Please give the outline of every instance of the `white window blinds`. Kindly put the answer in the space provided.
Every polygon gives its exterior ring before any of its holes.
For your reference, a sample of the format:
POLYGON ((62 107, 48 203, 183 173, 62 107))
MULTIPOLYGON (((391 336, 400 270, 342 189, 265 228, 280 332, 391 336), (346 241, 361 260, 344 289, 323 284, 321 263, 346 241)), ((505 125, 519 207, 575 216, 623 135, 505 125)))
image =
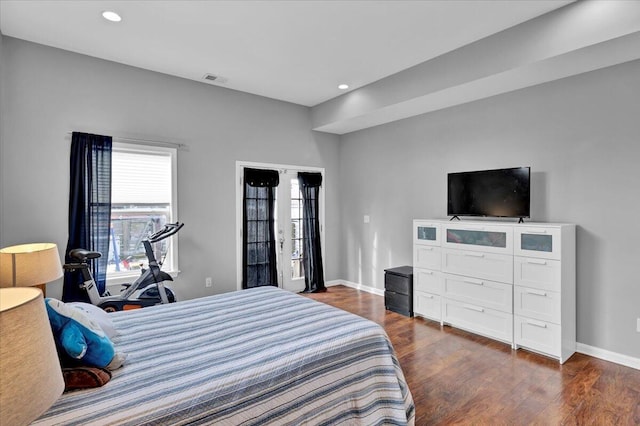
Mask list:
POLYGON ((114 149, 112 153, 112 204, 166 204, 171 203, 172 176, 171 157, 170 153, 160 153, 122 151, 114 149))

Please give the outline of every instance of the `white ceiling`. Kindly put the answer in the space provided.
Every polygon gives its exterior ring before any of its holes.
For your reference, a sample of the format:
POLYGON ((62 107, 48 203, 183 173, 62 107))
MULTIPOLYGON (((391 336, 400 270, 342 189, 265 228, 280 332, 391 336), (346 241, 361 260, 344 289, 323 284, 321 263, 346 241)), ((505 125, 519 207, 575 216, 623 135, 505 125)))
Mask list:
POLYGON ((103 1, 99 0, 37 1, 0 0, 0 31, 5 35, 142 68, 199 81, 209 72, 229 79, 224 87, 312 107, 344 93, 336 88, 339 83, 346 83, 355 89, 570 3, 570 0, 321 1, 103 1), (124 18, 119 24, 107 22, 100 16, 103 10, 114 10, 124 18))

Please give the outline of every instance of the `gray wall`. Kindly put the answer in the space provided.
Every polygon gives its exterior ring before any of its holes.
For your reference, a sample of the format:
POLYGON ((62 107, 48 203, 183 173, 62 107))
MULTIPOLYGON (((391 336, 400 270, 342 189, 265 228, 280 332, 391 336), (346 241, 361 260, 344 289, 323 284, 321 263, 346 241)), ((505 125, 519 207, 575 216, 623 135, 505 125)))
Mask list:
POLYGON ((640 227, 632 220, 640 214, 640 60, 628 63, 342 136, 340 150, 341 206, 343 234, 342 278, 383 289, 383 269, 412 263, 411 223, 413 218, 442 218, 446 216, 446 177, 448 172, 518 166, 532 166, 532 221, 577 223, 577 299, 578 342, 635 357, 640 356, 640 335, 636 331, 636 318, 640 317, 640 289, 637 266, 640 261, 640 227), (372 216, 369 224, 362 223, 364 214, 372 216))
MULTIPOLYGON (((7 82, 4 96, 9 107, 4 121, 5 127, 1 159, 3 200, 1 209, 4 219, 0 233, 0 246, 45 240, 57 243, 62 254, 66 245, 68 204, 70 131, 74 130, 114 135, 180 142, 188 145, 188 151, 178 152, 178 216, 186 225, 179 235, 181 272, 174 287, 180 298, 189 298, 236 289, 235 229, 235 160, 324 167, 326 172, 326 279, 338 279, 339 218, 338 213, 338 136, 312 132, 308 108, 122 65, 23 41, 5 36, 3 40, 3 76, 7 82), (213 289, 204 288, 204 278, 213 277, 213 289)), ((59 281, 48 287, 51 295, 59 294, 61 285, 59 281)))
MULTIPOLYGON (((4 69, 4 37, 0 31, 0 162, 4 155, 3 149, 4 129, 4 120, 6 105, 4 93, 5 74, 4 69)), ((0 167, 0 244, 1 242, 4 227, 3 224, 3 211, 2 207, 5 203, 4 196, 4 175, 5 173, 4 168, 0 167)), ((4 246, 1 243, 0 248, 4 246)))
MULTIPOLYGON (((121 65, 9 38, 0 38, 0 112, 0 246, 33 241, 53 241, 64 251, 67 234, 69 130, 184 142, 190 149, 179 153, 179 219, 187 224, 180 236, 180 264, 182 271, 176 286, 181 298, 205 296, 204 277, 213 276, 215 293, 236 289, 234 234, 235 214, 235 160, 240 160, 326 167, 326 279, 343 279, 382 288, 383 268, 411 263, 411 220, 446 216, 446 172, 526 165, 533 170, 532 220, 576 223, 578 227, 578 341, 582 343, 636 357, 640 356, 640 335, 635 332, 636 317, 640 317, 640 289, 636 265, 640 258, 639 227, 630 220, 640 212, 640 143, 640 103, 637 96, 640 85, 640 60, 347 135, 341 138, 311 131, 310 114, 306 108, 121 65), (371 223, 363 224, 364 214, 371 215, 371 223)), ((55 296, 59 282, 49 286, 55 296)))

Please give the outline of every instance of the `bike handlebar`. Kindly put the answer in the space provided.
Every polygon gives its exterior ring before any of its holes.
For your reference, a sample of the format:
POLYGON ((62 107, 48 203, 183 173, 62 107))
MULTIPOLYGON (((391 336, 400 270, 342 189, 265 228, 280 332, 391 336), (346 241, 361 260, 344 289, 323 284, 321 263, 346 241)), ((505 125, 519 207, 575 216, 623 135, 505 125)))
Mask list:
POLYGON ((175 222, 177 223, 170 223, 166 224, 158 231, 149 236, 147 239, 150 243, 155 243, 165 239, 177 233, 184 225, 184 223, 175 222))

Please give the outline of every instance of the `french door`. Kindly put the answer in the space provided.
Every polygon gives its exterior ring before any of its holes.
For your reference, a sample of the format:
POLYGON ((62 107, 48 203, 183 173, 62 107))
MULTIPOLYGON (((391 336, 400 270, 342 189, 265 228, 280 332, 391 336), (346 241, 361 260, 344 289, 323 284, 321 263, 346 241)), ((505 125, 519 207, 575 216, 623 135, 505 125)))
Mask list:
POLYGON ((277 247, 279 281, 280 287, 290 291, 299 292, 305 289, 303 264, 302 260, 303 250, 302 240, 303 236, 302 218, 303 220, 302 197, 299 189, 296 171, 287 170, 280 173, 280 184, 278 188, 276 202, 276 225, 277 247))
MULTIPOLYGON (((237 162, 236 169, 238 187, 236 192, 237 240, 237 265, 238 289, 242 289, 243 265, 243 203, 244 191, 243 172, 245 167, 266 169, 279 171, 279 183, 276 188, 275 205, 275 234, 278 287, 294 292, 299 292, 305 289, 305 281, 303 261, 303 217, 302 196, 298 182, 298 172, 318 172, 324 174, 324 169, 297 166, 242 162, 237 162)), ((320 197, 320 216, 321 241, 324 248, 324 192, 321 188, 320 197)))

